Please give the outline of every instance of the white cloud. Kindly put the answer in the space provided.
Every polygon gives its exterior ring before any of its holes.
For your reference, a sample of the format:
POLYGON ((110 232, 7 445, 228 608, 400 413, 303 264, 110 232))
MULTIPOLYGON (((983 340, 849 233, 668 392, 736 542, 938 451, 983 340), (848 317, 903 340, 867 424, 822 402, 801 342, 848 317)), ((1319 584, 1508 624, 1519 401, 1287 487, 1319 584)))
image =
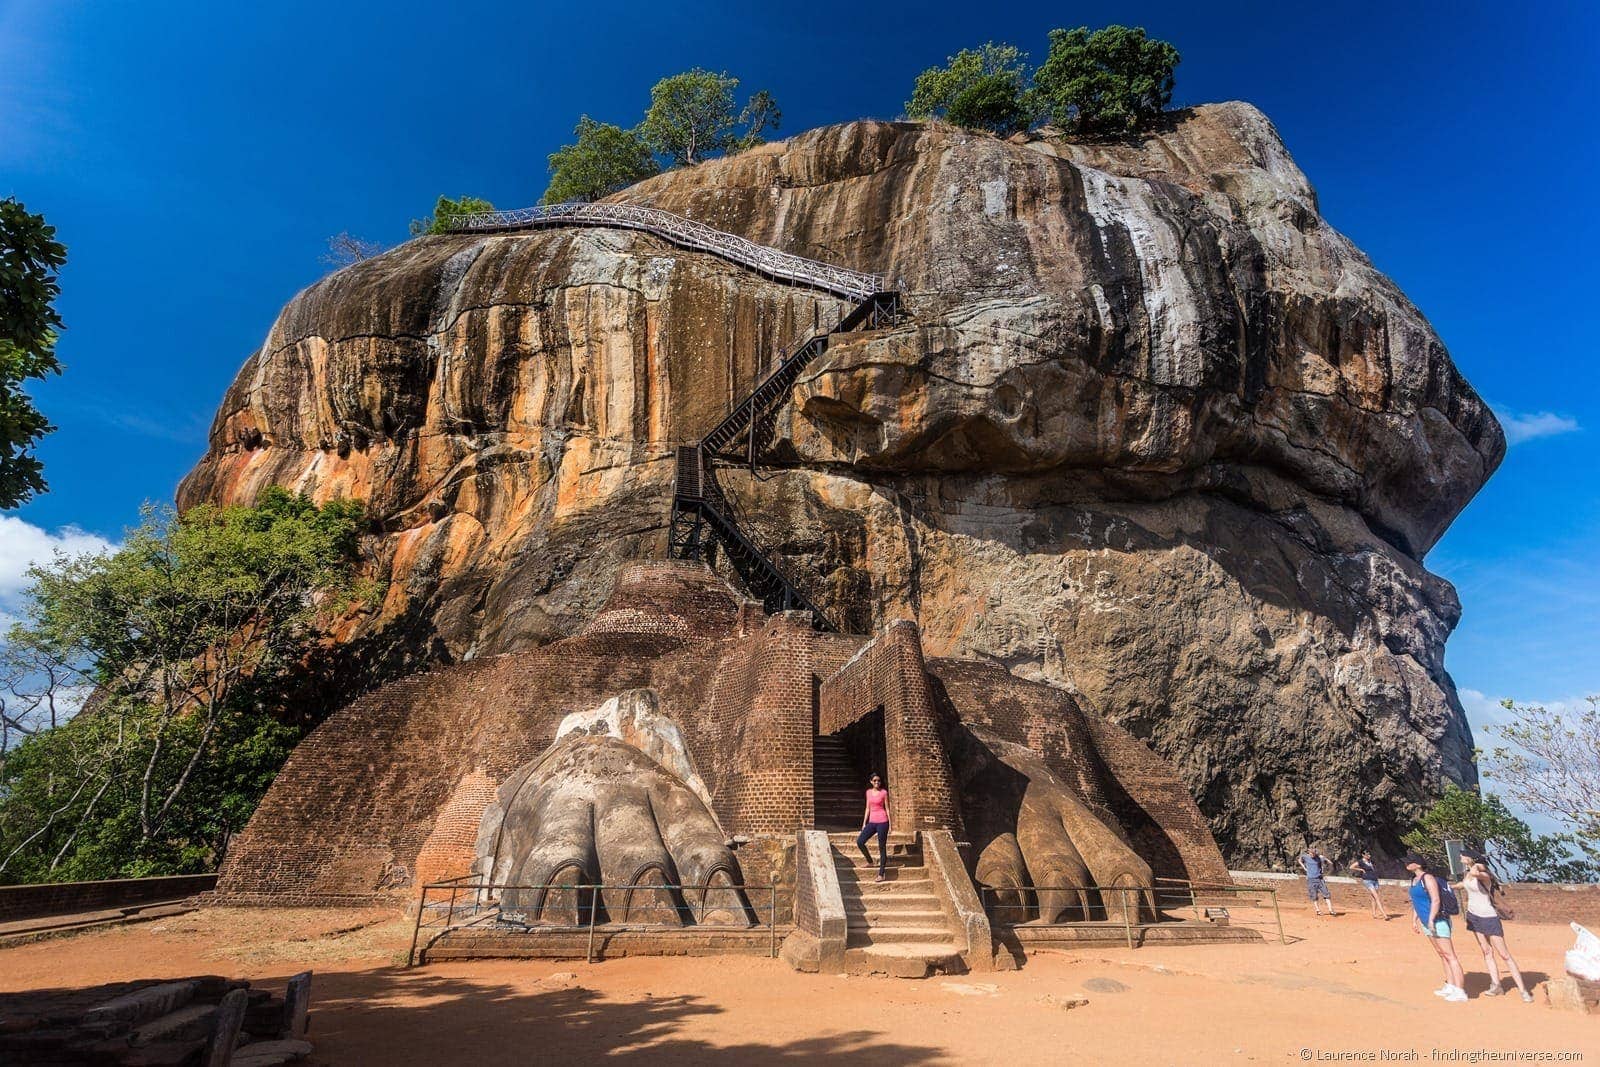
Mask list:
POLYGON ((116 550, 117 545, 105 538, 72 525, 64 526, 52 533, 14 516, 0 516, 0 614, 16 608, 21 595, 28 587, 27 570, 36 563, 48 563, 58 551, 72 557, 88 553, 99 554, 116 550))
POLYGON ((1515 445, 1540 438, 1578 432, 1582 429, 1576 419, 1550 412, 1529 413, 1521 414, 1504 410, 1496 410, 1495 414, 1504 429, 1508 445, 1515 445))

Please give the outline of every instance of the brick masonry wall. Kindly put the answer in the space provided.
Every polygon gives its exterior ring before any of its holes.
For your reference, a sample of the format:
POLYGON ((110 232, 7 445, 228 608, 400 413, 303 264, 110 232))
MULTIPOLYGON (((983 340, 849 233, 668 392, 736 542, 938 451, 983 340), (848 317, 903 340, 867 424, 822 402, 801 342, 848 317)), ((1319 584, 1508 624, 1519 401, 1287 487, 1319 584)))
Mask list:
POLYGON ((904 829, 947 829, 960 835, 962 828, 954 783, 923 658, 919 631, 913 622, 901 621, 890 624, 838 671, 820 684, 818 733, 833 734, 882 707, 892 823, 904 829))
POLYGON ((216 874, 201 874, 147 878, 0 886, 0 923, 43 917, 104 910, 183 898, 209 891, 216 883, 216 874))
MULTIPOLYGON (((547 749, 562 718, 631 688, 655 689, 663 712, 679 723, 724 833, 789 836, 813 823, 812 750, 818 723, 835 728, 883 706, 895 821, 905 829, 939 825, 960 832, 959 800, 942 737, 958 712, 1034 749, 1098 803, 1111 805, 1145 848, 1177 857, 1158 873, 1221 871, 1220 856, 1170 768, 1120 731, 1090 722, 1065 694, 983 664, 925 663, 914 624, 891 625, 874 640, 814 633, 802 618, 761 615, 701 565, 657 562, 623 568, 613 595, 580 634, 537 649, 402 678, 351 703, 330 717, 298 746, 223 863, 214 899, 239 904, 351 904, 414 896, 418 882, 468 873, 481 814, 501 784, 547 749)), ((746 873, 749 882, 764 881, 764 871, 746 873)))

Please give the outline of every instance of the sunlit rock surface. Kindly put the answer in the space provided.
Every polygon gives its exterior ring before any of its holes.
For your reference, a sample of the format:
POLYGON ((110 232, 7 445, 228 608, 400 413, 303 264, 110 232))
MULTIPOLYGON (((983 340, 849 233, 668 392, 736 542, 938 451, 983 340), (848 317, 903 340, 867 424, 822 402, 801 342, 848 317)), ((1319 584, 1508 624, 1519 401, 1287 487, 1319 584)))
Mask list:
MULTIPOLYGON (((1259 111, 1238 103, 1191 109, 1139 143, 1009 142, 939 126, 858 121, 645 181, 618 199, 655 205, 796 253, 897 276, 912 316, 899 328, 841 338, 797 385, 763 476, 723 477, 753 535, 837 619, 858 632, 891 617, 916 617, 930 655, 987 655, 1026 677, 1056 681, 1175 763, 1235 864, 1284 864, 1278 843, 1311 838, 1335 852, 1361 842, 1387 852, 1444 779, 1472 780, 1471 738, 1442 659, 1459 611, 1453 589, 1420 560, 1503 457, 1504 436, 1419 311, 1319 214, 1313 191, 1259 111)), ((367 549, 388 590, 381 608, 348 622, 340 638, 388 640, 418 664, 533 646, 575 629, 600 603, 621 560, 663 553, 674 445, 699 438, 784 347, 847 310, 843 303, 632 232, 569 229, 519 234, 426 237, 331 275, 293 299, 222 402, 208 454, 181 487, 181 502, 249 500, 267 484, 368 498, 379 526, 367 549)))

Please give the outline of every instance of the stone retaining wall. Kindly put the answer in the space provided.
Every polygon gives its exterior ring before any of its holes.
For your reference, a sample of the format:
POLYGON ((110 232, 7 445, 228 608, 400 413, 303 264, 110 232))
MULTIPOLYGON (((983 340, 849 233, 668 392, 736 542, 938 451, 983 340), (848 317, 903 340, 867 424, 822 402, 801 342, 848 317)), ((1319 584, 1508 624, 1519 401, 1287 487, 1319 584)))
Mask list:
MULTIPOLYGON (((1575 921, 1595 931, 1600 931, 1600 884, 1507 883, 1503 887, 1503 902, 1518 922, 1563 924, 1575 921)), ((1276 872, 1235 872, 1229 872, 1237 884, 1278 889, 1279 901, 1284 904, 1307 905, 1303 876, 1276 872)), ((1367 910, 1369 899, 1363 886, 1355 878, 1331 877, 1327 879, 1336 908, 1352 910, 1367 910)), ((1409 914, 1408 879, 1380 879, 1380 897, 1391 914, 1409 914)))
POLYGON ((216 885, 216 874, 201 874, 164 877, 0 886, 0 923, 57 915, 110 910, 163 901, 178 900, 210 890, 216 885))

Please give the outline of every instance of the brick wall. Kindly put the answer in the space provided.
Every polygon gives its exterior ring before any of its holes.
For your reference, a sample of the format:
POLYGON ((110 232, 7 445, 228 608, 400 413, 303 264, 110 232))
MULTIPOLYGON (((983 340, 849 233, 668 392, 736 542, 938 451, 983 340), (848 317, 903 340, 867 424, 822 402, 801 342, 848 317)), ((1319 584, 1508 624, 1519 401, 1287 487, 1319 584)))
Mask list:
POLYGON ((762 615, 699 564, 654 562, 623 567, 613 595, 581 633, 536 650, 490 658, 400 679, 341 708, 299 744, 223 862, 215 899, 232 903, 349 904, 413 896, 420 881, 468 873, 479 820, 500 783, 547 749, 562 718, 631 688, 654 688, 662 711, 679 723, 724 833, 790 835, 813 822, 812 748, 818 726, 834 730, 882 707, 894 819, 904 829, 939 826, 961 833, 958 795, 942 736, 958 714, 1037 751, 1087 797, 1116 811, 1160 874, 1221 876, 1221 856, 1170 768, 1121 731, 1085 716, 1060 690, 1015 678, 993 665, 924 660, 915 625, 890 625, 873 640, 815 633, 801 618, 762 615))
POLYGON ((892 622, 840 669, 821 683, 818 707, 818 733, 834 734, 878 709, 882 708, 892 823, 904 829, 948 829, 959 835, 962 829, 953 778, 922 653, 919 630, 911 621, 892 622))
POLYGON ((105 910, 183 898, 210 890, 216 884, 217 875, 201 874, 164 877, 0 886, 0 923, 50 916, 105 910))

